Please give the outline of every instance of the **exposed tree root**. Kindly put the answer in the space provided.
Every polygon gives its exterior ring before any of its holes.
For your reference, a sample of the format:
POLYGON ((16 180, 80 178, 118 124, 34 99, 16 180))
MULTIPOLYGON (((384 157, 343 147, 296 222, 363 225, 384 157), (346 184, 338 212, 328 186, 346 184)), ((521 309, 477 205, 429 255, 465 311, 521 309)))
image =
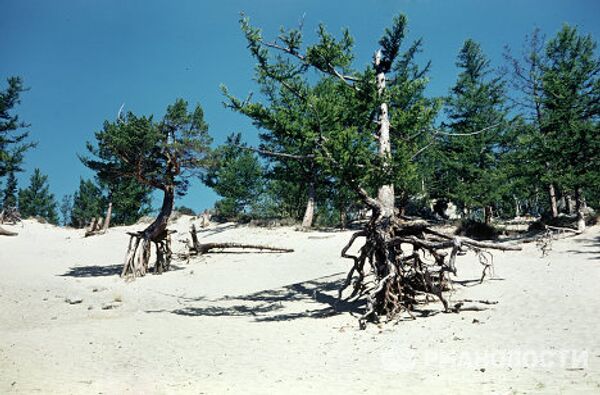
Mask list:
POLYGON ((151 245, 154 244, 156 248, 156 259, 154 269, 154 274, 161 274, 169 269, 172 254, 171 247, 171 239, 170 235, 176 231, 165 229, 157 238, 151 239, 145 236, 147 232, 127 232, 130 236, 129 244, 121 277, 129 277, 133 278, 143 276, 148 272, 148 265, 151 254, 151 245))
POLYGON ((21 215, 17 209, 13 207, 8 207, 10 208, 3 209, 0 213, 0 224, 9 223, 11 224, 15 224, 22 221, 21 215))
POLYGON ((491 267, 493 256, 485 249, 505 250, 520 250, 520 247, 481 242, 463 237, 449 236, 430 229, 422 222, 406 222, 394 217, 383 217, 379 216, 371 220, 362 231, 355 233, 342 251, 342 257, 352 259, 354 263, 339 293, 340 300, 343 292, 353 283, 352 291, 348 299, 359 298, 366 295, 367 306, 366 311, 359 319, 359 325, 363 330, 368 322, 378 322, 380 317, 385 316, 390 321, 404 312, 414 317, 412 313, 418 304, 432 296, 440 300, 446 311, 451 311, 445 293, 450 287, 450 274, 457 275, 456 261, 457 255, 463 255, 468 251, 474 251, 483 267, 481 282, 491 267), (357 255, 352 255, 347 252, 359 237, 365 237, 365 243, 359 250, 357 255))
POLYGON ((197 236, 197 231, 194 225, 192 225, 190 231, 192 242, 189 246, 189 255, 202 255, 209 252, 210 250, 231 248, 240 249, 248 249, 265 250, 286 253, 293 252, 293 249, 282 248, 262 245, 247 244, 227 242, 221 243, 200 243, 197 236))

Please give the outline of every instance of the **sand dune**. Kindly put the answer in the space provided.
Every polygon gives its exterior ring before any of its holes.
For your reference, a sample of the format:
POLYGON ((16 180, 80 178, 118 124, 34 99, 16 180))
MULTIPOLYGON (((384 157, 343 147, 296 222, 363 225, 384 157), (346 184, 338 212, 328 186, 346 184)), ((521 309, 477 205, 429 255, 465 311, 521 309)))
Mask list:
MULTIPOLYGON (((186 262, 175 262, 175 271, 126 282, 118 277, 128 240, 125 233, 141 226, 111 228, 106 235, 84 238, 81 230, 67 230, 26 220, 22 225, 6 227, 20 233, 18 237, 0 239, 0 393, 142 393, 146 394, 197 393, 465 393, 600 393, 600 295, 600 227, 591 228, 585 235, 555 242, 549 256, 542 258, 534 245, 526 245, 523 252, 496 253, 494 277, 475 287, 481 268, 473 255, 460 260, 452 303, 467 299, 497 301, 491 305, 466 303, 486 310, 444 314, 437 303, 426 306, 430 316, 358 330, 357 319, 351 315, 361 307, 341 302, 334 311, 338 287, 350 265, 338 255, 351 232, 298 232, 291 228, 269 229, 225 224, 202 230, 202 240, 248 242, 295 248, 295 253, 215 253, 186 262)), ((183 216, 175 224, 174 249, 181 252, 192 218, 183 216)))

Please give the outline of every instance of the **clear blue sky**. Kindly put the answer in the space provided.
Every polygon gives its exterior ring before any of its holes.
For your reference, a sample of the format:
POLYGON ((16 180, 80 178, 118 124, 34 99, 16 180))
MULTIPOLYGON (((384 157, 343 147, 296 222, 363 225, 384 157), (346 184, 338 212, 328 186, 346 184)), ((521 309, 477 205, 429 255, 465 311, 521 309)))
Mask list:
MULTIPOLYGON (((565 22, 579 26, 580 30, 600 39, 600 0, 457 0, 453 1, 435 0, 290 1, 286 0, 222 1, 94 0, 0 0, 0 75, 3 90, 7 76, 20 75, 31 90, 24 94, 17 113, 31 125, 31 137, 40 143, 26 158, 26 172, 20 176, 20 186, 25 187, 34 168, 38 167, 49 176, 52 191, 58 198, 77 189, 80 176, 88 177, 92 175, 78 160, 77 153, 84 153, 86 143, 107 119, 114 119, 121 104, 138 114, 155 114, 159 118, 168 104, 178 97, 203 105, 212 136, 220 144, 229 132, 240 131, 248 142, 256 143, 256 132, 247 120, 223 107, 219 84, 226 84, 235 95, 245 96, 257 87, 252 82, 253 64, 238 26, 239 12, 245 12, 255 25, 263 27, 267 37, 273 37, 281 25, 295 26, 305 14, 305 32, 311 36, 319 22, 324 22, 332 32, 348 26, 355 37, 357 54, 356 65, 361 67, 369 63, 379 37, 394 15, 405 12, 409 18, 410 40, 423 36, 425 49, 420 59, 432 59, 430 95, 445 95, 456 78, 455 57, 466 37, 479 41, 495 66, 501 65, 504 44, 519 50, 525 35, 537 26, 550 37, 565 22)), ((198 181, 179 202, 198 210, 212 206, 217 196, 198 181)))

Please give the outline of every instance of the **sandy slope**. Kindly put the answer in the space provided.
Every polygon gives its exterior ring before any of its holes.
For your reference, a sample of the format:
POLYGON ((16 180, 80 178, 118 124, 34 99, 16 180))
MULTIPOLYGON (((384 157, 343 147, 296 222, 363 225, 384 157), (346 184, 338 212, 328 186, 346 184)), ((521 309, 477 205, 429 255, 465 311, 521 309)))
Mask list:
MULTIPOLYGON (((111 229, 106 235, 84 239, 81 231, 60 229, 25 220, 18 237, 0 239, 0 393, 274 393, 345 393, 600 393, 600 291, 600 227, 593 228, 585 235, 555 243, 552 253, 544 260, 532 244, 521 253, 496 254, 495 278, 475 288, 472 281, 479 277, 480 267, 472 255, 461 260, 458 280, 453 302, 468 298, 500 301, 486 310, 438 315, 360 330, 350 313, 333 314, 332 305, 349 262, 339 258, 339 250, 348 239, 350 232, 295 232, 291 227, 271 230, 226 224, 202 232, 206 240, 256 242, 295 248, 294 254, 213 254, 187 263, 177 262, 178 270, 126 283, 118 277, 127 241, 125 231, 140 227, 111 229)), ((191 218, 185 216, 173 226, 180 231, 176 239, 184 239, 191 218)), ((437 312, 441 307, 435 303, 427 307, 437 312)), ((340 310, 356 309, 342 303, 340 310)))

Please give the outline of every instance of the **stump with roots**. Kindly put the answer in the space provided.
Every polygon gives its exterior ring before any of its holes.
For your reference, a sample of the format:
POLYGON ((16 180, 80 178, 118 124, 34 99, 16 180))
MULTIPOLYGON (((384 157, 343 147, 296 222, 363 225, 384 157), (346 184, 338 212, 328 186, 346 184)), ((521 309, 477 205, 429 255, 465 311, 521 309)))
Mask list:
POLYGON ((175 231, 165 229, 154 238, 149 238, 146 232, 127 232, 130 237, 129 244, 121 277, 137 277, 144 276, 148 271, 148 266, 151 255, 151 245, 155 244, 156 259, 154 267, 154 274, 161 274, 170 269, 170 264, 172 255, 171 244, 171 236, 175 231))
POLYGON ((463 237, 453 237, 431 230, 425 222, 404 221, 396 217, 374 217, 362 231, 356 232, 342 251, 342 257, 352 259, 354 263, 339 293, 341 300, 343 291, 353 284, 352 292, 348 299, 353 300, 366 296, 366 312, 358 319, 361 330, 366 327, 367 322, 378 322, 381 317, 386 317, 389 322, 404 312, 414 318, 413 312, 418 304, 429 301, 433 297, 439 299, 446 311, 451 310, 445 295, 451 284, 450 274, 457 275, 456 258, 470 250, 474 252, 483 266, 481 282, 491 267, 493 256, 485 249, 508 250, 520 250, 520 247, 481 242, 463 237), (365 243, 358 251, 357 256, 347 253, 357 239, 362 237, 366 239, 365 243))

